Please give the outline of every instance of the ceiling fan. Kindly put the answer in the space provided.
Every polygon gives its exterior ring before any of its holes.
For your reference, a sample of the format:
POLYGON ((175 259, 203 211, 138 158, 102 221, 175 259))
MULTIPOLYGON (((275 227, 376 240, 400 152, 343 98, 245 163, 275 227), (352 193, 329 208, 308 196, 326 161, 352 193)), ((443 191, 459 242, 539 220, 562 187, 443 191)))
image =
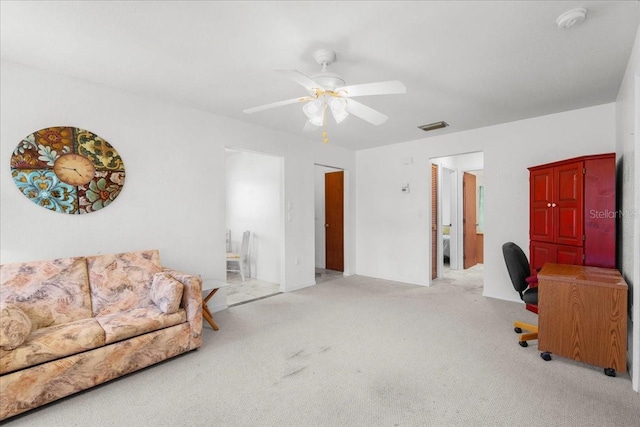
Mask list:
MULTIPOLYGON (((375 125, 379 125, 385 122, 389 117, 353 99, 354 97, 375 95, 398 94, 406 93, 406 88, 403 83, 398 80, 345 86, 345 81, 337 74, 327 71, 327 66, 336 61, 336 54, 333 50, 321 49, 314 53, 314 58, 318 64, 322 66, 321 72, 309 77, 297 70, 275 70, 281 74, 304 87, 307 91, 308 95, 292 99, 272 103, 244 110, 244 113, 250 114, 272 108, 297 103, 304 103, 302 110, 308 119, 304 129, 313 130, 326 125, 326 113, 329 109, 333 117, 338 124, 351 114, 375 125)), ((323 142, 328 142, 325 129, 323 133, 323 142)))

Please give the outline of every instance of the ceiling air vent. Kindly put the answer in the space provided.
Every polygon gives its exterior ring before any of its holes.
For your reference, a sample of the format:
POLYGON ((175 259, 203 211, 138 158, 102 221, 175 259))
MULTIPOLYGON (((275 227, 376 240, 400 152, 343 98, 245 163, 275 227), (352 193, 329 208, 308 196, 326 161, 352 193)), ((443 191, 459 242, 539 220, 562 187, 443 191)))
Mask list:
POLYGON ((449 124, 443 121, 438 121, 440 122, 435 122, 430 124, 419 126, 419 130, 420 129, 424 131, 429 131, 438 129, 443 128, 449 126, 449 124))

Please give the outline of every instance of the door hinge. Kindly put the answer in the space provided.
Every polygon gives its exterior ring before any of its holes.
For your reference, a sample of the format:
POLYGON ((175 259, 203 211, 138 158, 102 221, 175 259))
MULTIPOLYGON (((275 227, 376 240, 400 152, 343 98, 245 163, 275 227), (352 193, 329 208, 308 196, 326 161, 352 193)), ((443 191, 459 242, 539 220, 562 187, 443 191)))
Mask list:
POLYGON ((585 235, 583 233, 582 238, 582 240, 585 241, 586 239, 585 235))
POLYGON ((583 252, 582 257, 583 262, 586 258, 585 254, 583 252))
POLYGON ((586 174, 586 168, 583 167, 583 174, 586 174))

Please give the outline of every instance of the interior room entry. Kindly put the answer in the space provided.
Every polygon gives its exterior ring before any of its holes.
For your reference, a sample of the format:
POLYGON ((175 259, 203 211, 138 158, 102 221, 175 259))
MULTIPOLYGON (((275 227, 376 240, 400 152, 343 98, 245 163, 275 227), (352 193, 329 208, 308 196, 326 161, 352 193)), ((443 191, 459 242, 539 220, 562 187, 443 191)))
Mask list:
POLYGON ((345 250, 344 236, 345 174, 343 170, 328 166, 315 164, 315 268, 321 270, 330 270, 344 272, 345 264, 344 256, 345 250))
POLYGON ((450 271, 470 268, 477 264, 483 264, 484 251, 483 247, 484 243, 484 154, 479 151, 429 159, 432 166, 432 187, 430 216, 432 232, 431 237, 432 241, 430 259, 433 265, 433 253, 437 251, 437 277, 446 276, 450 271), (435 239, 433 235, 434 227, 436 232, 435 239))
POLYGON ((282 158, 265 154, 241 150, 235 150, 227 148, 225 154, 226 196, 226 230, 229 237, 228 251, 241 253, 244 231, 250 231, 248 258, 250 278, 274 284, 281 284, 284 273, 281 267, 281 250, 283 246, 284 232, 282 225, 283 211, 282 206, 283 180, 282 176, 283 164, 282 158))
POLYGON ((326 237, 325 249, 326 269, 337 271, 344 271, 344 171, 325 173, 325 239, 326 237))

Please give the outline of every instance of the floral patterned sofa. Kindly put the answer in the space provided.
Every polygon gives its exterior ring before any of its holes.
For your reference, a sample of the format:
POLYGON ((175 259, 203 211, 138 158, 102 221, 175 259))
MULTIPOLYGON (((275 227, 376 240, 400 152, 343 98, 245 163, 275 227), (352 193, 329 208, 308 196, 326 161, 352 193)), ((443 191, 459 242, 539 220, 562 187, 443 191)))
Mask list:
POLYGON ((197 348, 202 345, 202 298, 200 278, 162 267, 157 249, 139 252, 6 264, 0 266, 0 420, 4 419, 197 348))

